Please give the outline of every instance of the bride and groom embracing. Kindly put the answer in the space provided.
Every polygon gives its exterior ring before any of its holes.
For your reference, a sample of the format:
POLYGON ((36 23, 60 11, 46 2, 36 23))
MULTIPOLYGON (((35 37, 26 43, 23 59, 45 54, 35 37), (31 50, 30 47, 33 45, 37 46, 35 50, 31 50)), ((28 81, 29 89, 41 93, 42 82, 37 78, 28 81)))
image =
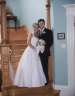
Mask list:
POLYGON ((33 32, 31 33, 29 33, 27 41, 28 46, 25 50, 19 62, 15 76, 14 80, 13 85, 20 87, 40 87, 45 85, 48 84, 49 80, 48 71, 48 58, 50 55, 50 47, 52 46, 53 42, 53 38, 52 31, 46 28, 45 27, 45 21, 44 19, 40 19, 39 18, 38 23, 34 23, 33 26, 33 32), (45 43, 43 48, 43 45, 39 47, 37 46, 37 42, 39 41, 38 45, 39 44, 41 43, 39 42, 43 42, 45 43), (38 52, 39 49, 39 54, 38 52))

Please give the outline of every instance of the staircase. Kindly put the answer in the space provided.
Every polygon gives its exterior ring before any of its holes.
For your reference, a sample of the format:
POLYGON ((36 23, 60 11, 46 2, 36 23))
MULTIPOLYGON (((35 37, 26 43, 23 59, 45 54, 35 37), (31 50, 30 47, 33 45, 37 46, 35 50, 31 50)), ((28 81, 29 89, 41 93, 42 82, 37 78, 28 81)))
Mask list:
MULTIPOLYGON (((11 52, 11 61, 14 71, 15 72, 16 72, 17 66, 22 54, 23 54, 24 51, 27 46, 27 40, 28 32, 29 32, 27 28, 25 27, 27 26, 24 26, 20 27, 20 28, 16 30, 13 28, 8 28, 7 36, 10 44, 11 44, 11 48, 9 49, 13 50, 11 52)), ((51 82, 46 86, 35 88, 24 88, 26 87, 22 88, 13 86, 11 87, 5 88, 3 91, 2 89, 3 96, 60 96, 60 90, 54 90, 52 87, 52 82, 51 82)))
POLYGON ((23 54, 24 51, 27 46, 27 38, 28 34, 27 36, 27 31, 24 30, 25 25, 24 27, 17 29, 19 30, 12 29, 8 29, 7 35, 8 37, 9 42, 11 45, 11 51, 12 49, 11 57, 11 61, 14 71, 15 73, 16 71, 17 66, 22 54, 23 54))

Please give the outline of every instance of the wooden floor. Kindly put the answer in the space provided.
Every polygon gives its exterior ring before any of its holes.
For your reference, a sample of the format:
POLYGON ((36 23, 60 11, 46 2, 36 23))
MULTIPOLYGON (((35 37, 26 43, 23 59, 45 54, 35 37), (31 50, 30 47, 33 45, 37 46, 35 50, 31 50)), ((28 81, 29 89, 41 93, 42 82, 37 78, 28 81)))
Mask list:
POLYGON ((1 91, 2 80, 1 69, 0 70, 0 93, 1 91))
POLYGON ((2 95, 0 91, 0 96, 2 96, 2 95))

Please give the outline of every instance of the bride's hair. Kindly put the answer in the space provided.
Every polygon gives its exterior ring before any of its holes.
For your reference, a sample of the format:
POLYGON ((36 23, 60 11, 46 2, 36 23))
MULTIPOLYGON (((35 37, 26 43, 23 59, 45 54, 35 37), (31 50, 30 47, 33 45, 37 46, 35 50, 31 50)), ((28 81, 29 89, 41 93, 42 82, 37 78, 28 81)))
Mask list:
POLYGON ((34 28, 36 24, 37 25, 39 29, 39 24, 37 23, 33 23, 32 27, 33 26, 34 28))

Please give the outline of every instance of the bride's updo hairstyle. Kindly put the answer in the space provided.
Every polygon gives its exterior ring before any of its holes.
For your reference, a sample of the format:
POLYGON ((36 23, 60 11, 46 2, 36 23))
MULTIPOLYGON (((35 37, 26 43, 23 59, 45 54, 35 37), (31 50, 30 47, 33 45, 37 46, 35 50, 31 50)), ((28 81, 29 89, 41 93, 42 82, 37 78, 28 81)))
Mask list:
POLYGON ((37 25, 39 29, 39 24, 37 23, 33 23, 33 25, 31 26, 36 27, 36 25, 37 25))

